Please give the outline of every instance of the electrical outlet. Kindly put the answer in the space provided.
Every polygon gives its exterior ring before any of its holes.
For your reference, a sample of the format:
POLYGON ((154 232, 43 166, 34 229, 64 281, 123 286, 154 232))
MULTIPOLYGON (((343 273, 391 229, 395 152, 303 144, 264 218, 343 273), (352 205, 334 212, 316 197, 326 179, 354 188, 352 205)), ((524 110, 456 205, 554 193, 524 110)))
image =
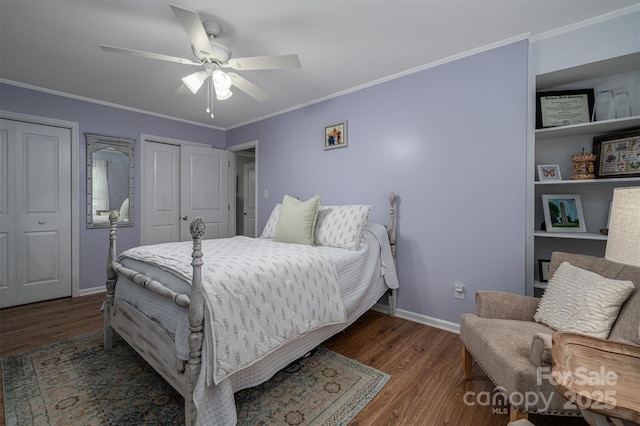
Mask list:
POLYGON ((459 282, 455 282, 457 283, 454 283, 454 298, 459 299, 465 299, 466 292, 466 288, 464 284, 459 282))

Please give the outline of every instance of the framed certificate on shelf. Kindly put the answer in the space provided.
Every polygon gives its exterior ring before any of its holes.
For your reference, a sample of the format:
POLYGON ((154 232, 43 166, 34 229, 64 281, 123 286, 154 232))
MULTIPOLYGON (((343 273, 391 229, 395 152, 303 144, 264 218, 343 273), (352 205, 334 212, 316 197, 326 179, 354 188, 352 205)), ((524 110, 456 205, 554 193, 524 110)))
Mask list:
POLYGON ((536 93, 537 102, 536 109, 536 129, 586 123, 590 123, 593 115, 594 101, 594 93, 593 89, 581 89, 577 90, 571 90, 540 92, 536 93))

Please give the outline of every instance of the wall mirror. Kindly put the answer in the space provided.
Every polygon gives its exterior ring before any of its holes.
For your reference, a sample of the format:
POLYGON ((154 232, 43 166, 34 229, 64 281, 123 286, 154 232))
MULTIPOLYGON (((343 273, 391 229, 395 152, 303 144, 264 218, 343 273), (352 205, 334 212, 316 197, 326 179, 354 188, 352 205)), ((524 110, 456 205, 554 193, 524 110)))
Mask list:
POLYGON ((116 209, 121 215, 117 226, 133 226, 134 222, 134 148, 135 140, 85 133, 87 150, 87 228, 104 228, 110 226, 109 214, 116 209))

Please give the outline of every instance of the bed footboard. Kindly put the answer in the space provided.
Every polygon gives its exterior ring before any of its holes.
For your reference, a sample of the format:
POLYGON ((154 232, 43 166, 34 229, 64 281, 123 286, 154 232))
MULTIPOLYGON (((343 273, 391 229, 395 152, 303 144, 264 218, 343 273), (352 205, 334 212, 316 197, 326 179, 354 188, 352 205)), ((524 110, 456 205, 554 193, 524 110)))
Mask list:
POLYGON ((193 272, 190 295, 177 293, 158 281, 152 279, 136 271, 126 268, 117 262, 116 247, 118 212, 113 210, 110 215, 109 247, 107 265, 107 292, 103 306, 104 349, 112 349, 115 330, 132 347, 185 398, 185 421, 187 426, 195 423, 196 411, 193 401, 193 392, 200 371, 203 339, 204 304, 201 271, 202 261, 201 240, 205 230, 205 223, 198 217, 191 224, 190 230, 193 240, 192 264, 193 272), (174 340, 153 321, 127 303, 120 303, 116 306, 114 297, 118 274, 128 278, 133 282, 171 300, 178 306, 189 309, 189 341, 190 356, 188 362, 181 361, 176 357, 174 340))

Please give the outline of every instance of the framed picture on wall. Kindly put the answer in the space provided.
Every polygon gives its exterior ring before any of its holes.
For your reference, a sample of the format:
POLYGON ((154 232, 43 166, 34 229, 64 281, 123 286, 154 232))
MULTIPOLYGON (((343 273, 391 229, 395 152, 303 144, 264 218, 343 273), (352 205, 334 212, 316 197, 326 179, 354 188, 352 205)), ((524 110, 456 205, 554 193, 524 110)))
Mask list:
POLYGON ((324 131, 324 139, 323 146, 324 150, 328 150, 333 149, 346 147, 348 146, 347 133, 347 120, 338 123, 325 126, 324 131))
POLYGON ((546 230, 548 232, 586 232, 586 227, 583 214, 580 195, 576 194, 542 194, 542 201, 546 230))

